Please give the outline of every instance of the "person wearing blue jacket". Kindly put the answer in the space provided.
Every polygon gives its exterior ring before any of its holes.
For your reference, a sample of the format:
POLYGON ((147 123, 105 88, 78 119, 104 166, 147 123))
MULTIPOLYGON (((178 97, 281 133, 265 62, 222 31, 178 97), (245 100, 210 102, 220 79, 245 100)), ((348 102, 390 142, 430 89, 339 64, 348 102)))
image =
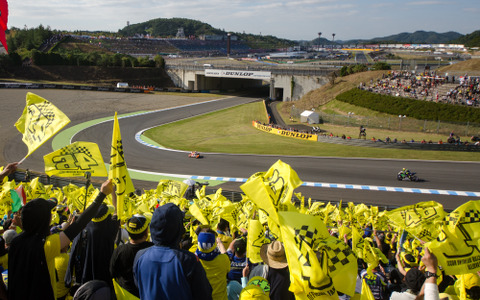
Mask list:
POLYGON ((134 276, 135 282, 139 290, 140 299, 203 299, 208 300, 212 299, 212 289, 206 275, 205 271, 195 255, 188 251, 179 248, 179 243, 185 231, 183 224, 184 213, 174 203, 169 203, 157 208, 153 214, 150 226, 151 238, 154 245, 138 252, 135 258, 134 265, 134 276))

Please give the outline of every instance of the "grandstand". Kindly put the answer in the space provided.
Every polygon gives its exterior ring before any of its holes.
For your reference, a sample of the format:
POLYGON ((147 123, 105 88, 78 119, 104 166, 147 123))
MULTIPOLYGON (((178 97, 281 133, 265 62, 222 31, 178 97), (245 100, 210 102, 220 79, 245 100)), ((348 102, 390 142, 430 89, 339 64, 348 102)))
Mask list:
MULTIPOLYGON (((227 41, 207 40, 185 39, 165 39, 143 38, 125 38, 123 39, 102 39, 99 45, 104 48, 112 52, 125 54, 133 56, 154 56, 160 54, 171 54, 213 56, 227 54, 227 41)), ((230 48, 231 50, 231 54, 241 54, 250 53, 251 51, 250 47, 243 41, 231 41, 230 48)))
POLYGON ((177 48, 168 42, 168 40, 162 39, 136 38, 128 38, 124 39, 106 39, 101 41, 100 46, 112 52, 125 54, 133 56, 154 56, 160 54, 175 54, 179 52, 177 48))
MULTIPOLYGON (((189 40, 173 39, 168 41, 183 53, 189 54, 210 55, 227 55, 227 41, 209 40, 189 40)), ((230 47, 231 51, 231 54, 236 54, 249 53, 251 49, 248 45, 242 41, 231 41, 230 47)))

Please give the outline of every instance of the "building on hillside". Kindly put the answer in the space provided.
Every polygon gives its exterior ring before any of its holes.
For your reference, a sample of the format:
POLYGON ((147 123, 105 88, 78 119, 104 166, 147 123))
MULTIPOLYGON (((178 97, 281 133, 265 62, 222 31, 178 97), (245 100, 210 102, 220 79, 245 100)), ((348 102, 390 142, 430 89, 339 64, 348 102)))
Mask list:
POLYGON ((319 122, 319 115, 315 112, 310 110, 306 110, 302 112, 300 116, 300 122, 304 123, 313 124, 318 124, 319 122))
POLYGON ((184 28, 182 27, 180 27, 180 29, 179 27, 176 35, 176 38, 183 39, 186 37, 184 32, 184 28))

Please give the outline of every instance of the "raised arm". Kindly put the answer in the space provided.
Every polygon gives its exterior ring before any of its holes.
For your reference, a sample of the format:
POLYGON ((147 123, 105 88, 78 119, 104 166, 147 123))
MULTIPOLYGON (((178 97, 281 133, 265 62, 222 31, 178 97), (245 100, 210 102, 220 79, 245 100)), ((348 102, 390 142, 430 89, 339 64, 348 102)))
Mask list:
POLYGON ((2 180, 7 176, 8 176, 16 171, 18 164, 18 162, 14 162, 9 164, 5 167, 4 168, 0 173, 0 181, 4 181, 2 180))
POLYGON ((107 180, 101 185, 100 192, 92 204, 88 206, 78 219, 69 226, 64 231, 60 232, 60 240, 61 248, 63 248, 69 244, 85 227, 95 215, 98 209, 103 202, 107 195, 111 194, 113 190, 113 185, 111 180, 107 180))

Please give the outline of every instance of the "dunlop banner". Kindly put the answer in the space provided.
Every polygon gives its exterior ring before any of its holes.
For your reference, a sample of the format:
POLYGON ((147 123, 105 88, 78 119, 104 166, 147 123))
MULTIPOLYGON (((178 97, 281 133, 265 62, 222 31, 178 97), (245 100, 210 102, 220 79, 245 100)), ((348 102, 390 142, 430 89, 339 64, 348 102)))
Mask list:
POLYGON ((316 141, 318 140, 318 136, 314 134, 298 132, 296 132, 280 129, 274 128, 270 126, 261 124, 261 123, 254 121, 253 120, 252 124, 254 127, 258 129, 268 133, 272 133, 278 135, 288 137, 304 140, 312 141, 316 141))

